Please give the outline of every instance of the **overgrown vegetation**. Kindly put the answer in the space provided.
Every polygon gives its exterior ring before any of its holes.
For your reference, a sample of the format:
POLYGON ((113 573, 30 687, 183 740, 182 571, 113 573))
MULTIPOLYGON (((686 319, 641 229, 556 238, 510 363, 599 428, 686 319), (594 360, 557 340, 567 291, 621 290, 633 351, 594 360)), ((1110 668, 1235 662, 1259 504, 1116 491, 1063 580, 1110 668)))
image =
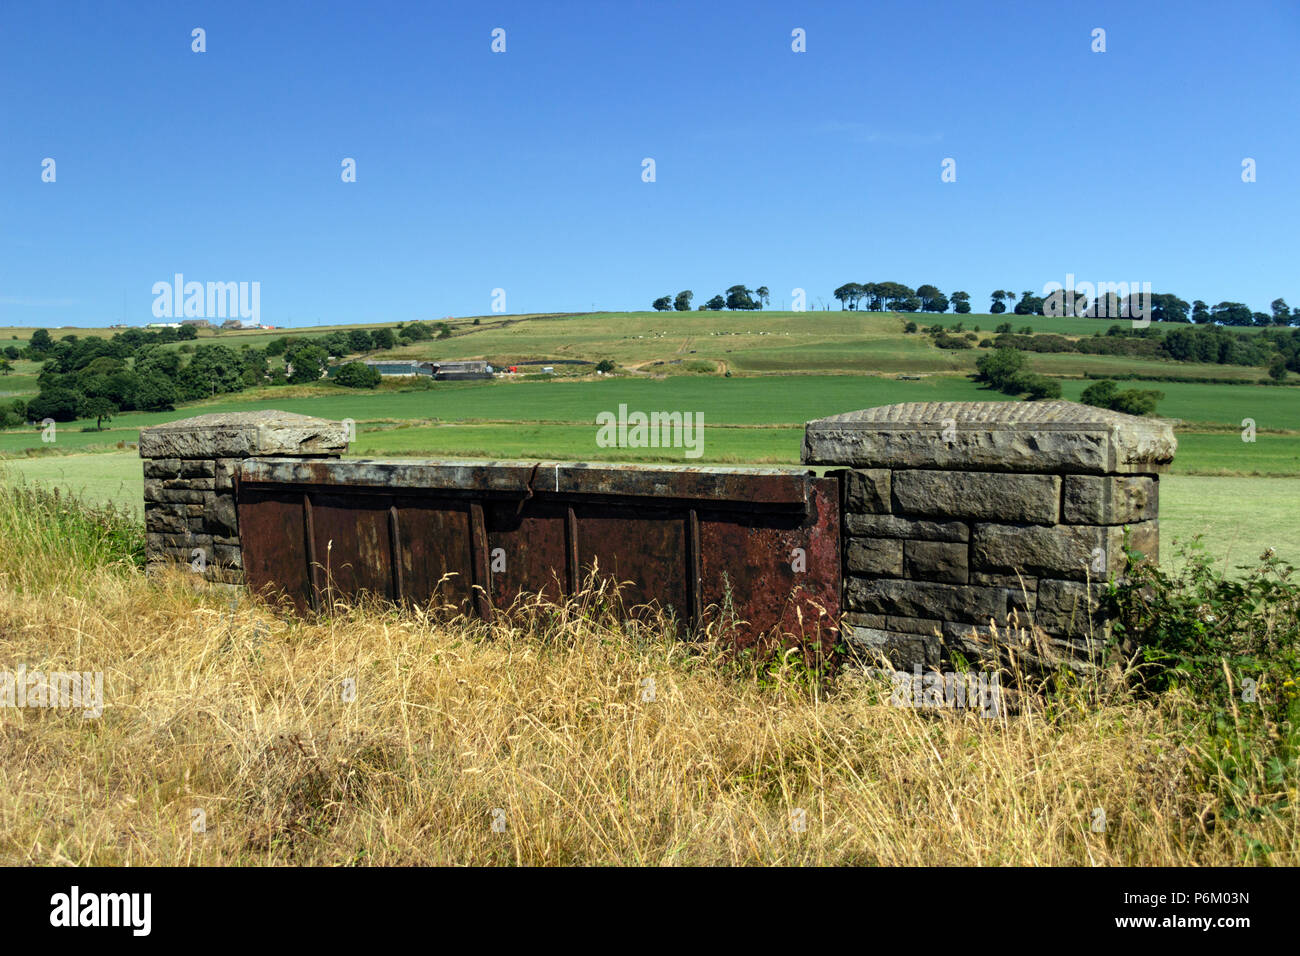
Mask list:
POLYGON ((1294 624, 1294 592, 1249 585, 1150 596, 1128 627, 1165 627, 1140 682, 1062 675, 994 719, 973 710, 919 711, 890 705, 891 685, 853 670, 827 681, 818 661, 796 653, 758 658, 729 656, 720 642, 682 641, 662 616, 631 622, 610 586, 594 586, 572 603, 524 601, 510 620, 477 621, 440 607, 402 610, 359 602, 308 620, 203 588, 185 571, 146 577, 139 566, 140 531, 60 496, 2 487, 0 511, 0 656, 9 667, 103 671, 104 717, 52 709, 0 708, 0 856, 5 863, 112 864, 880 864, 1199 865, 1297 862, 1293 771, 1271 761, 1293 724, 1278 703, 1286 669, 1268 655, 1294 624), (1175 665, 1220 653, 1194 644, 1206 618, 1191 611, 1201 593, 1212 593, 1227 621, 1233 690, 1216 686, 1210 663, 1175 665), (1240 677, 1257 676, 1259 722, 1242 706, 1240 677), (1106 810, 1105 832, 1091 829, 1098 806, 1106 810))
POLYGON ((1265 859, 1280 847, 1257 835, 1253 825, 1266 821, 1294 821, 1300 775, 1300 587, 1293 568, 1266 551, 1241 577, 1225 577, 1194 540, 1184 551, 1176 574, 1154 564, 1131 561, 1128 580, 1109 589, 1121 613, 1114 630, 1119 648, 1140 655, 1139 686, 1151 694, 1175 701, 1196 757, 1199 784, 1217 797, 1217 817, 1245 839, 1253 854, 1265 859))

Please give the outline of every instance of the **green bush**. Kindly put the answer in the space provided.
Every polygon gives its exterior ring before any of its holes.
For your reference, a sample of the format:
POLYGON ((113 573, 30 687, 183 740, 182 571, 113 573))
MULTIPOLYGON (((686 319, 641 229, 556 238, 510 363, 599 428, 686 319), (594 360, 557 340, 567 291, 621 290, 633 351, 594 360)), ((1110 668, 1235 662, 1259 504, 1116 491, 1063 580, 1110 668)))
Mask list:
POLYGON ((1113 380, 1101 380, 1087 387, 1083 392, 1080 399, 1082 403, 1134 415, 1148 415, 1154 412, 1159 401, 1165 397, 1163 391, 1128 389, 1120 391, 1113 380))
POLYGON ((1225 798, 1228 817, 1238 825, 1282 808, 1300 782, 1300 588, 1294 569, 1267 550, 1254 567, 1243 567, 1246 576, 1232 579, 1214 568, 1198 538, 1182 550, 1181 570, 1173 573, 1130 552, 1126 580, 1109 586, 1109 599, 1115 603, 1112 650, 1126 660, 1136 659, 1138 687, 1153 693, 1178 692, 1193 732, 1189 735, 1209 787, 1225 798))
POLYGON ((381 373, 376 369, 360 361, 343 364, 336 372, 333 379, 336 384, 343 387, 358 389, 376 389, 382 380, 381 373))

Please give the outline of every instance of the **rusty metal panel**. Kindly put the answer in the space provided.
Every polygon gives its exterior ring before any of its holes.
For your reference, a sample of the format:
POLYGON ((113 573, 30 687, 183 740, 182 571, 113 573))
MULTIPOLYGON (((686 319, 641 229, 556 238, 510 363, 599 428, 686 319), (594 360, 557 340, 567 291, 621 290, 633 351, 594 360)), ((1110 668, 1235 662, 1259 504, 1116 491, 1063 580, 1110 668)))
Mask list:
POLYGON ((567 537, 567 506, 558 502, 533 502, 523 510, 515 502, 490 504, 484 508, 491 583, 490 592, 493 604, 499 608, 507 608, 522 594, 539 594, 551 600, 557 600, 569 592, 567 537))
POLYGON ((701 587, 705 621, 717 620, 726 606, 748 624, 740 631, 750 642, 765 633, 790 634, 820 640, 828 654, 835 642, 840 602, 840 548, 838 480, 832 478, 810 479, 809 511, 803 515, 786 515, 767 512, 700 512, 701 587))
POLYGON ((672 609, 680 620, 689 621, 689 607, 686 515, 681 511, 601 504, 575 505, 579 581, 586 582, 594 569, 603 578, 611 578, 620 585, 621 602, 630 615, 639 616, 639 608, 650 606, 672 609))
POLYGON ((301 612, 313 606, 306 550, 306 536, 302 491, 250 486, 239 488, 238 518, 246 583, 252 592, 269 596, 284 592, 301 612))
POLYGON ((619 582, 625 609, 663 608, 689 628, 719 620, 724 607, 742 623, 736 638, 746 644, 765 634, 795 633, 833 644, 840 590, 838 481, 795 470, 672 468, 657 466, 595 466, 559 463, 357 462, 250 459, 241 465, 238 495, 241 531, 250 586, 284 588, 300 606, 326 606, 333 598, 370 594, 405 602, 448 604, 483 616, 508 606, 522 594, 542 593, 552 600, 575 591, 593 569, 619 582))
POLYGON ((310 497, 319 595, 326 604, 338 599, 366 594, 391 600, 395 598, 388 500, 374 496, 349 495, 344 488, 337 493, 312 493, 310 497))
POLYGON ((395 498, 392 506, 396 513, 398 533, 397 561, 402 589, 401 600, 419 605, 451 605, 461 608, 470 597, 472 585, 470 523, 468 502, 454 499, 403 495, 395 498))

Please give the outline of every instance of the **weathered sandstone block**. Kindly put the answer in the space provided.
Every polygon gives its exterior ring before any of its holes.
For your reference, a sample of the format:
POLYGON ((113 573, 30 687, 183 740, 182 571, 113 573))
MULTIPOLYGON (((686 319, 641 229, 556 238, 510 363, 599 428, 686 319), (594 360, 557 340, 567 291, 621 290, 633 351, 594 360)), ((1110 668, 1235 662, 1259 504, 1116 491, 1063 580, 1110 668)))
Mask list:
POLYGON ((851 513, 862 514, 888 514, 891 506, 890 484, 891 472, 885 469, 870 469, 868 470, 852 470, 844 472, 846 510, 851 513))
POLYGON ((1071 475, 1064 478, 1063 509, 1062 521, 1072 524, 1094 524, 1105 525, 1130 523, 1156 518, 1158 510, 1158 479, 1146 476, 1093 476, 1071 475))
POLYGON ((967 524, 959 521, 947 522, 908 519, 887 515, 862 515, 849 513, 844 517, 845 529, 849 535, 877 538, 907 538, 921 540, 957 541, 964 542, 969 540, 970 531, 967 524))
POLYGON ((898 514, 948 518, 968 518, 1054 525, 1058 520, 1061 480, 1059 476, 981 472, 922 470, 900 470, 893 473, 892 486, 894 512, 898 514))
POLYGON ((1166 470, 1177 447, 1172 428, 1167 423, 1064 401, 1034 402, 971 402, 911 403, 861 410, 807 423, 802 458, 805 463, 849 466, 857 468, 992 470, 1008 472, 1107 474, 1131 473, 1148 474, 1166 470))
POLYGON ((962 543, 908 540, 903 545, 903 563, 905 576, 912 579, 964 584, 968 581, 968 544, 962 543))

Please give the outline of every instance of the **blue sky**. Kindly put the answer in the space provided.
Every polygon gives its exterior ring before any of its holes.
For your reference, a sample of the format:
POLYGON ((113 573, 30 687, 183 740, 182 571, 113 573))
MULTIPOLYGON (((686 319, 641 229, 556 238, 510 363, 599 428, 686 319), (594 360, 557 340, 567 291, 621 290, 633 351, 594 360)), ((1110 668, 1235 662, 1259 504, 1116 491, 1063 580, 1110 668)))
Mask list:
POLYGON ((1300 6, 1293 2, 1070 3, 333 3, 4 3, 0 21, 0 325, 99 325, 150 322, 155 281, 260 281, 262 322, 285 325, 434 318, 492 312, 492 290, 504 288, 506 312, 647 309, 653 297, 690 287, 699 302, 735 283, 769 286, 777 308, 802 287, 812 308, 842 282, 889 280, 967 290, 981 312, 994 288, 1038 291, 1050 280, 1144 281, 1189 300, 1239 300, 1262 312, 1277 295, 1299 306, 1300 122, 1296 65, 1300 6), (206 29, 207 52, 191 52, 192 28, 206 29), (357 160, 357 182, 341 182, 343 158, 357 160), (506 29, 506 53, 491 52, 491 30, 506 29), (940 182, 944 158, 956 160, 956 183, 940 182), (1243 184, 1241 162, 1255 159, 1258 181, 1243 184), (43 158, 56 160, 56 182, 41 182, 43 158), (792 29, 806 30, 806 53, 792 52, 792 29), (1096 27, 1106 29, 1106 52, 1091 52, 1096 27), (656 182, 641 181, 645 157, 655 159, 656 182))

